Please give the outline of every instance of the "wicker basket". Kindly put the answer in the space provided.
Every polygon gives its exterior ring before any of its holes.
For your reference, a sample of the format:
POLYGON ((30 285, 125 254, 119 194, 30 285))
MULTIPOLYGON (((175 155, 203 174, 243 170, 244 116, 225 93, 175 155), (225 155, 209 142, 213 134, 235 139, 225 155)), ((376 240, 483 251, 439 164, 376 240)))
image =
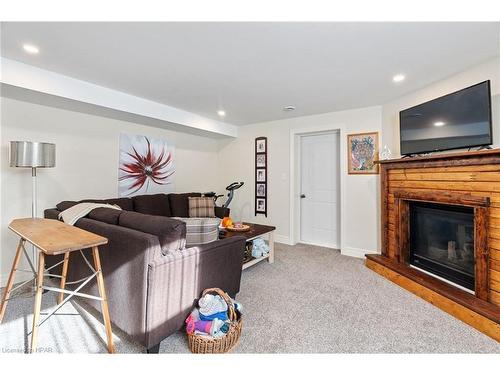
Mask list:
POLYGON ((202 297, 208 293, 217 294, 221 296, 226 302, 228 306, 228 315, 230 322, 230 327, 227 333, 223 336, 219 338, 214 338, 209 336, 197 335, 193 333, 188 334, 188 341, 189 347, 192 353, 203 354, 208 354, 225 353, 231 350, 238 342, 241 336, 242 324, 243 323, 242 318, 236 311, 233 303, 230 297, 225 292, 218 288, 211 288, 203 291, 202 297))

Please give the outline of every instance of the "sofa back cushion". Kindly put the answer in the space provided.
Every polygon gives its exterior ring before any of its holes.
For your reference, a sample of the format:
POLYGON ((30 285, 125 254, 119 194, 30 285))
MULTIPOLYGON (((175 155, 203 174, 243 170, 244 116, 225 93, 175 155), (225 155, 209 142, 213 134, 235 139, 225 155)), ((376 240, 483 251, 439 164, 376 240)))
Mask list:
POLYGON ((74 206, 75 205, 79 203, 80 202, 74 201, 63 201, 57 204, 56 205, 57 210, 62 212, 63 211, 74 206))
POLYGON ((169 200, 168 196, 165 194, 155 194, 151 195, 142 195, 134 196, 132 199, 134 207, 134 211, 139 213, 151 215, 165 216, 170 217, 171 215, 169 200))
POLYGON ((119 217, 123 211, 115 209, 102 207, 100 208, 96 208, 89 212, 88 217, 88 218, 99 221, 104 222, 109 224, 118 225, 119 219, 119 217))
POLYGON ((189 217, 189 208, 188 197, 201 197, 201 193, 184 193, 180 194, 172 193, 168 194, 170 206, 171 214, 172 217, 189 217))
POLYGON ((128 198, 114 198, 110 199, 85 199, 80 201, 79 203, 104 203, 118 206, 123 210, 129 211, 133 211, 134 210, 133 206, 133 202, 132 199, 128 198))
POLYGON ((192 218, 198 218, 215 217, 215 206, 214 201, 212 197, 188 197, 189 217, 192 218))
POLYGON ((181 221, 166 217, 161 216, 149 215, 133 212, 122 211, 118 219, 118 225, 146 233, 152 234, 158 237, 162 251, 164 255, 170 251, 174 251, 179 250, 185 247, 186 231, 186 225, 181 221))

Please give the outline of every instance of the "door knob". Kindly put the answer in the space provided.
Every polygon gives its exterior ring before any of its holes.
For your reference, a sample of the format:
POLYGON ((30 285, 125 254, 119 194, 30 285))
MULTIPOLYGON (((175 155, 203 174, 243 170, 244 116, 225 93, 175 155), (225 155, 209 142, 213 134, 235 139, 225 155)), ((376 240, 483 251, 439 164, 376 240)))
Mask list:
POLYGON ((301 194, 300 197, 302 199, 306 198, 306 195, 305 194, 301 194))

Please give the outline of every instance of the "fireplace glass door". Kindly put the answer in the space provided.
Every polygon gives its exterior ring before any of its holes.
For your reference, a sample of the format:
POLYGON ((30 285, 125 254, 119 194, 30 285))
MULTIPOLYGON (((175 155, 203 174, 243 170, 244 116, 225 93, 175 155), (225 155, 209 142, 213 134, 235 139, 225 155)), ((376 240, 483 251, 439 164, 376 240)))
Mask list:
POLYGON ((475 290, 474 259, 474 208, 459 206, 418 202, 410 202, 410 242, 409 261, 412 265, 473 291, 475 290))

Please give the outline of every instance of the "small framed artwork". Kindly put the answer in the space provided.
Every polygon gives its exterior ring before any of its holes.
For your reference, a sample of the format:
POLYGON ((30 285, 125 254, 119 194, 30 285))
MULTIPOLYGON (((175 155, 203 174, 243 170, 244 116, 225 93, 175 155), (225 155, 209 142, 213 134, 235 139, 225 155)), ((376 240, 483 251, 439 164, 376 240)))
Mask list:
POLYGON ((267 155, 268 147, 266 137, 259 137, 255 139, 255 215, 262 214, 267 217, 267 179, 268 159, 267 155))
POLYGON ((265 197, 266 195, 266 187, 265 183, 259 183, 261 184, 257 184, 257 191, 256 196, 259 197, 265 197))
POLYGON ((259 168, 265 168, 266 166, 266 154, 256 154, 256 167, 259 168))
POLYGON ((257 169, 256 172, 256 181, 259 182, 266 182, 266 169, 257 169))
POLYGON ((263 137, 262 136, 259 140, 259 137, 256 141, 256 152, 259 153, 265 153, 266 151, 266 139, 263 137))
POLYGON ((256 201, 256 206, 257 206, 256 210, 259 212, 266 212, 266 199, 262 198, 257 198, 256 201))
POLYGON ((348 170, 348 174, 378 174, 379 170, 377 162, 378 158, 378 149, 379 147, 378 132, 369 132, 367 133, 347 134, 348 170))

